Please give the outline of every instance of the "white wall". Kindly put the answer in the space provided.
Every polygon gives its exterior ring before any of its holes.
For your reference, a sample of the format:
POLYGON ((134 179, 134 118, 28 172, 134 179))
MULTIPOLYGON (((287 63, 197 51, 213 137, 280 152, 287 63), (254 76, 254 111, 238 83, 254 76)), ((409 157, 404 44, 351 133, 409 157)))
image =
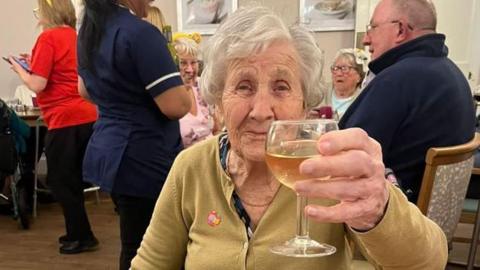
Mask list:
POLYGON ((479 88, 480 91, 480 32, 478 27, 480 24, 480 0, 477 0, 474 8, 476 12, 475 11, 474 24, 472 25, 477 25, 477 27, 472 27, 473 35, 472 55, 472 59, 471 68, 473 78, 472 79, 472 85, 479 88))
MULTIPOLYGON (((30 53, 32 46, 39 31, 36 25, 37 21, 33 14, 33 10, 37 5, 35 0, 18 0, 10 1, 2 1, 2 7, 0 10, 0 56, 16 55, 20 53, 26 52, 30 53)), ((2 60, 0 66, 0 98, 6 98, 13 95, 16 86, 20 84, 20 81, 14 72, 10 69, 10 65, 2 60)))
MULTIPOLYGON (((23 52, 30 52, 33 45, 40 30, 36 26, 37 22, 33 15, 32 11, 37 5, 37 0, 7 0, 2 2, 4 6, 0 10, 0 55, 5 56, 12 54, 17 54, 23 52)), ((315 33, 315 37, 321 47, 325 52, 326 65, 329 66, 331 60, 338 49, 348 47, 353 47, 354 42, 353 31, 343 31, 339 32, 319 32, 315 33)), ((292 24, 297 21, 299 4, 299 0, 259 0, 261 4, 271 8, 280 14, 287 23, 292 24)), ((16 87, 20 82, 16 75, 10 70, 9 65, 6 63, 0 66, 0 97, 5 98, 12 96, 16 87)), ((177 31, 176 6, 176 0, 157 0, 153 3, 161 9, 168 23, 172 25, 174 31, 177 31)), ((239 0, 238 7, 254 1, 252 0, 239 0)), ((330 74, 326 69, 323 74, 330 74)))
MULTIPOLYGON (((354 30, 351 31, 318 32, 317 31, 314 35, 318 43, 325 53, 326 66, 330 66, 332 60, 338 49, 342 48, 353 47, 354 43, 354 30)), ((279 14, 284 19, 287 24, 293 24, 298 21, 299 0, 238 0, 238 6, 240 7, 252 2, 256 2, 270 8, 279 14)), ((177 0, 156 0, 153 4, 161 9, 168 24, 171 24, 173 31, 177 31, 177 13, 176 4, 177 0)), ((329 73, 327 69, 324 69, 324 75, 329 73)), ((325 79, 330 80, 329 75, 325 79)))

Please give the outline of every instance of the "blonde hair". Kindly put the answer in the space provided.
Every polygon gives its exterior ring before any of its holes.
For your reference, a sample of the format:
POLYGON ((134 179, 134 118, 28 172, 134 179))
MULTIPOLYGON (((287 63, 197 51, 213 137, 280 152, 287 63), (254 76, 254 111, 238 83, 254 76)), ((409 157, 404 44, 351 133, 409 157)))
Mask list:
POLYGON ((41 24, 45 28, 51 28, 63 25, 67 25, 75 29, 76 27, 76 16, 74 6, 70 0, 38 0, 38 5, 41 18, 47 19, 41 24))
POLYGON ((145 20, 155 26, 163 33, 163 28, 166 24, 165 19, 161 11, 158 7, 153 6, 149 6, 147 10, 147 17, 145 17, 145 20))
POLYGON ((174 45, 175 51, 178 57, 184 56, 187 55, 197 59, 199 55, 199 47, 197 43, 193 40, 188 38, 185 38, 181 37, 183 38, 178 38, 173 41, 174 45))

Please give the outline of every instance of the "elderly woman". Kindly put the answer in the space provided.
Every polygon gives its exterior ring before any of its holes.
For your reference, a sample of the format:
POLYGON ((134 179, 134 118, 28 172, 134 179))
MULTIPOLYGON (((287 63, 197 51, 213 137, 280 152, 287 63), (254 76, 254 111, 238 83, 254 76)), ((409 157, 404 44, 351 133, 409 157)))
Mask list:
POLYGON ((197 79, 199 70, 199 62, 198 58, 199 54, 199 47, 198 43, 200 40, 197 41, 193 39, 193 35, 180 35, 176 34, 173 38, 173 42, 178 61, 180 74, 185 85, 189 86, 192 90, 190 93, 191 103, 192 105, 190 111, 184 117, 180 119, 180 130, 184 147, 188 147, 195 143, 200 141, 212 135, 213 120, 209 113, 209 109, 202 97, 197 79))
POLYGON ((385 180, 380 146, 361 129, 354 129, 329 132, 318 141, 317 147, 321 156, 304 161, 299 169, 309 180, 296 182, 296 191, 304 195, 339 201, 336 205, 309 205, 305 208, 308 216, 323 223, 310 224, 310 238, 334 245, 337 249, 336 253, 328 257, 304 259, 274 255, 269 251, 269 247, 289 238, 295 228, 296 193, 278 183, 266 167, 264 150, 267 131, 272 121, 284 119, 303 119, 307 111, 319 103, 318 88, 321 84, 321 54, 311 34, 299 27, 287 28, 280 18, 266 8, 239 8, 219 28, 209 40, 205 56, 205 69, 202 75, 202 85, 207 101, 216 105, 223 114, 227 132, 214 137, 185 150, 177 157, 158 200, 151 221, 136 257, 132 261, 132 269, 351 269, 351 255, 347 239, 354 239, 379 267, 391 269, 443 269, 446 262, 447 248, 445 236, 439 227, 420 213, 418 209, 407 201, 400 191, 385 180), (332 176, 330 181, 314 180, 326 175, 332 176))
POLYGON ((330 68, 332 75, 332 82, 333 86, 332 90, 327 92, 324 101, 322 102, 322 106, 331 106, 335 119, 340 119, 348 108, 359 94, 361 90, 361 85, 365 75, 365 73, 368 69, 368 59, 363 50, 357 49, 340 49, 337 53, 330 68))

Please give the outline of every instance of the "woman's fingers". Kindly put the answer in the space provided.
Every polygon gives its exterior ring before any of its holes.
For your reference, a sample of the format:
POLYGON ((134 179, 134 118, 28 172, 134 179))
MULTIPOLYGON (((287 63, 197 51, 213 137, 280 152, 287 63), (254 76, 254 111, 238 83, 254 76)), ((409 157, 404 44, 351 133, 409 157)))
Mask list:
POLYGON ((343 151, 331 156, 318 156, 304 161, 300 166, 300 172, 308 178, 319 178, 327 176, 336 177, 369 177, 374 174, 375 171, 382 168, 380 163, 371 158, 366 152, 359 150, 351 150, 349 151, 343 151))
POLYGON ((359 150, 364 151, 368 154, 375 159, 382 160, 382 155, 381 148, 380 144, 373 139, 369 137, 367 133, 363 130, 359 128, 352 128, 348 129, 328 132, 320 137, 317 144, 320 154, 325 155, 333 155, 343 151, 354 150, 359 150))
POLYGON ((302 196, 334 199, 340 201, 337 205, 328 207, 309 205, 306 210, 310 218, 320 222, 345 223, 356 229, 363 230, 371 229, 380 221, 387 203, 389 194, 384 174, 385 169, 382 160, 381 146, 375 140, 371 139, 365 131, 357 128, 329 132, 321 136, 317 145, 320 156, 306 160, 300 166, 300 171, 308 180, 295 183, 295 190, 302 196), (327 176, 331 177, 327 180, 319 180, 327 176))
POLYGON ((19 64, 16 62, 12 56, 11 57, 10 55, 9 60, 11 64, 11 68, 14 72, 18 73, 18 69, 21 68, 19 64))
POLYGON ((312 198, 323 198, 341 201, 354 201, 367 198, 370 194, 369 190, 370 188, 368 180, 354 180, 343 178, 339 179, 323 180, 310 179, 312 180, 299 181, 295 183, 295 191, 300 195, 312 198))
POLYGON ((353 202, 343 201, 338 204, 329 207, 316 205, 308 205, 305 210, 308 217, 318 222, 325 223, 345 223, 351 227, 358 230, 369 230, 377 225, 383 215, 385 205, 379 201, 374 199, 366 199, 368 200, 351 201, 353 202))

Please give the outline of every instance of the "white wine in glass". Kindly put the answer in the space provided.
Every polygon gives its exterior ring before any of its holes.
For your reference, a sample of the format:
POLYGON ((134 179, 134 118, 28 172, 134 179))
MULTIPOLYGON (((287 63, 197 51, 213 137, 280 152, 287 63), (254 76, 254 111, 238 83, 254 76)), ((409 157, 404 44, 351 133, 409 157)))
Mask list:
MULTIPOLYGON (((266 145, 266 162, 269 168, 278 181, 284 185, 292 189, 295 182, 301 180, 306 178, 299 173, 299 165, 305 160, 319 155, 316 146, 317 140, 326 132, 338 129, 336 122, 334 120, 322 119, 313 119, 311 120, 286 120, 274 121, 271 125, 268 134, 266 145)), ((309 237, 308 230, 308 220, 304 214, 304 209, 307 204, 307 198, 297 194, 297 221, 296 236, 292 239, 270 248, 273 253, 287 256, 298 257, 317 257, 330 255, 336 252, 336 248, 330 245, 316 242, 309 237)))

